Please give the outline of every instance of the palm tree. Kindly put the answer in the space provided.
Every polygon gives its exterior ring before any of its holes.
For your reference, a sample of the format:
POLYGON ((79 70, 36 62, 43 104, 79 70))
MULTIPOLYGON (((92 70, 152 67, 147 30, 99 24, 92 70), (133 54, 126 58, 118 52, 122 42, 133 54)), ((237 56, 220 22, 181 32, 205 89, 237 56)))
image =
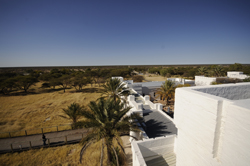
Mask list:
POLYGON ((208 73, 207 70, 207 68, 205 67, 201 67, 198 69, 198 73, 201 75, 204 75, 208 73))
POLYGON ((78 120, 78 119, 82 117, 82 114, 84 110, 84 107, 79 105, 78 103, 72 103, 67 109, 63 109, 64 113, 68 116, 61 115, 59 116, 67 119, 71 119, 72 121, 72 128, 76 128, 76 124, 78 120))
POLYGON ((126 88, 124 83, 119 79, 118 78, 114 78, 114 79, 111 78, 106 81, 107 82, 103 85, 104 89, 104 92, 103 90, 102 96, 106 98, 113 98, 114 102, 115 101, 118 99, 123 99, 120 97, 125 96, 129 95, 130 91, 129 92, 129 88, 126 88))
POLYGON ((215 67, 214 70, 215 76, 219 77, 223 75, 224 70, 222 66, 219 65, 215 67))
POLYGON ((169 80, 165 81, 165 83, 161 85, 161 89, 160 87, 156 92, 157 96, 159 96, 164 99, 166 99, 167 105, 169 101, 169 100, 174 97, 176 86, 175 87, 175 82, 171 81, 172 80, 169 80))
MULTIPOLYGON (((80 155, 80 163, 85 150, 89 145, 95 142, 102 140, 102 152, 103 150, 103 146, 107 146, 108 166, 112 162, 112 158, 116 160, 116 165, 119 165, 119 161, 117 151, 114 145, 115 141, 119 145, 119 149, 121 149, 125 156, 124 150, 121 144, 120 136, 129 134, 130 130, 134 131, 138 131, 136 124, 130 120, 132 118, 124 115, 132 108, 128 107, 124 107, 125 103, 121 102, 121 100, 117 100, 115 103, 113 99, 107 99, 101 98, 95 102, 91 101, 89 104, 90 111, 83 110, 83 116, 85 117, 85 121, 81 122, 81 125, 85 126, 85 128, 91 128, 88 133, 86 137, 83 138, 81 142, 83 146, 80 155)), ((101 163, 102 165, 102 160, 101 163)))

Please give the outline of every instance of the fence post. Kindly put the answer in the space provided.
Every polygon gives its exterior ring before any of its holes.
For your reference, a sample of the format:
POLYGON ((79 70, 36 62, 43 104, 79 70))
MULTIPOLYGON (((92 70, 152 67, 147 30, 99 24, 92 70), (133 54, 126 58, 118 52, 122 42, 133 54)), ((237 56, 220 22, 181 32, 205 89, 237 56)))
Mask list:
POLYGON ((65 136, 65 144, 67 144, 67 136, 65 136))
POLYGON ((58 126, 56 126, 57 128, 57 133, 58 131, 58 126))
POLYGON ((27 131, 25 129, 25 134, 27 137, 27 131))
POLYGON ((14 145, 10 144, 11 146, 11 150, 13 154, 13 146, 14 145))
POLYGON ((29 142, 30 146, 30 149, 32 149, 32 145, 30 140, 29 142))
POLYGON ((48 145, 50 148, 50 139, 48 139, 48 145))
POLYGON ((11 137, 10 131, 9 133, 9 137, 11 137))
POLYGON ((43 128, 41 128, 42 133, 43 135, 43 128))

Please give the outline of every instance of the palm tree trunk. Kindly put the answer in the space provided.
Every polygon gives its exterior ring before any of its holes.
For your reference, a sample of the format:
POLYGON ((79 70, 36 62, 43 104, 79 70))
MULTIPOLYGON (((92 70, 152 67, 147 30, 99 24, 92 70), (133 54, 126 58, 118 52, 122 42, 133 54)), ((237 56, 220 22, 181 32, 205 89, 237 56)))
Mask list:
POLYGON ((116 138, 118 144, 122 150, 125 156, 125 151, 123 147, 120 143, 118 139, 116 138))
POLYGON ((86 149, 92 142, 88 142, 90 143, 86 143, 82 148, 80 154, 80 160, 79 158, 80 164, 82 159, 83 154, 86 149))
POLYGON ((111 158, 111 147, 109 143, 108 142, 110 141, 106 140, 105 140, 107 148, 107 154, 108 158, 107 162, 108 160, 108 165, 112 165, 110 164, 111 158))
POLYGON ((100 166, 104 165, 103 164, 103 146, 104 140, 102 139, 101 152, 100 166))
POLYGON ((116 152, 116 151, 112 145, 112 147, 113 151, 116 157, 117 165, 118 166, 119 166, 119 163, 118 156, 116 152))

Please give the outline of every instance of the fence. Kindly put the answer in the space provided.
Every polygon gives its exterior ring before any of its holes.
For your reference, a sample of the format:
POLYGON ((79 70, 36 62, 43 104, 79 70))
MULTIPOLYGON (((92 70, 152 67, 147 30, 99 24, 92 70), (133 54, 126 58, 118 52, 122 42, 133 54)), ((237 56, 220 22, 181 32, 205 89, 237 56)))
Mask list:
POLYGON ((73 134, 68 135, 64 136, 48 138, 46 141, 46 145, 43 145, 43 140, 41 139, 34 139, 27 141, 15 142, 10 143, 12 144, 1 144, 0 154, 1 153, 14 152, 26 150, 39 148, 46 147, 58 146, 73 143, 77 143, 86 135, 87 131, 85 131, 85 132, 73 134))
POLYGON ((72 125, 70 124, 64 124, 62 125, 54 126, 38 128, 34 129, 26 130, 13 131, 7 132, 0 132, 0 138, 14 137, 21 136, 25 136, 37 134, 40 134, 52 132, 56 132, 66 130, 70 130, 72 129, 72 125))

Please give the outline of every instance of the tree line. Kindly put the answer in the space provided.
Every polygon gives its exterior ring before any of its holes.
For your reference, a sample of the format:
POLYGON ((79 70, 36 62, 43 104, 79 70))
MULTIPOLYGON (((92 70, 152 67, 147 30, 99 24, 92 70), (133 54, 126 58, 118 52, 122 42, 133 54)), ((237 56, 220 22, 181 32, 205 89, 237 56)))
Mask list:
POLYGON ((133 69, 129 68, 113 69, 99 69, 101 68, 95 69, 87 68, 86 70, 82 70, 64 69, 66 68, 60 69, 55 68, 47 72, 36 70, 37 71, 30 69, 23 72, 6 72, 0 73, 0 93, 7 94, 12 93, 10 92, 16 91, 23 90, 23 92, 27 93, 31 86, 40 81, 43 82, 41 88, 50 88, 54 89, 58 87, 62 88, 65 91, 69 87, 74 87, 77 91, 81 91, 85 85, 89 84, 93 85, 94 84, 98 84, 99 86, 105 82, 107 78, 115 76, 121 76, 125 78, 130 77, 133 69))
POLYGON ((58 68, 54 68, 49 71, 35 70, 31 69, 27 69, 23 71, 11 71, 9 70, 5 72, 0 72, 0 93, 4 94, 8 94, 14 91, 23 90, 23 92, 27 93, 31 86, 40 81, 43 82, 42 88, 50 88, 54 89, 58 87, 62 88, 65 91, 69 87, 74 87, 77 91, 81 91, 85 85, 90 84, 98 84, 99 86, 104 83, 106 79, 115 76, 120 76, 124 78, 131 78, 136 82, 142 82, 143 77, 138 75, 136 76, 133 75, 133 71, 136 71, 140 73, 147 73, 158 74, 164 77, 169 77, 177 75, 181 77, 189 77, 194 78, 195 75, 202 75, 216 77, 226 76, 227 71, 241 71, 245 74, 250 74, 250 66, 237 63, 227 66, 216 65, 204 66, 173 67, 148 67, 146 66, 138 67, 106 68, 88 68, 82 69, 58 68))
POLYGON ((147 69, 148 73, 157 74, 158 74, 164 77, 170 77, 174 75, 178 75, 182 77, 190 77, 194 78, 195 75, 203 75, 213 77, 217 77, 226 76, 228 71, 241 71, 245 74, 246 74, 250 75, 250 66, 248 65, 244 65, 237 63, 227 66, 216 65, 204 66, 200 66, 190 67, 192 66, 186 67, 170 67, 166 68, 162 67, 151 67, 147 69))

